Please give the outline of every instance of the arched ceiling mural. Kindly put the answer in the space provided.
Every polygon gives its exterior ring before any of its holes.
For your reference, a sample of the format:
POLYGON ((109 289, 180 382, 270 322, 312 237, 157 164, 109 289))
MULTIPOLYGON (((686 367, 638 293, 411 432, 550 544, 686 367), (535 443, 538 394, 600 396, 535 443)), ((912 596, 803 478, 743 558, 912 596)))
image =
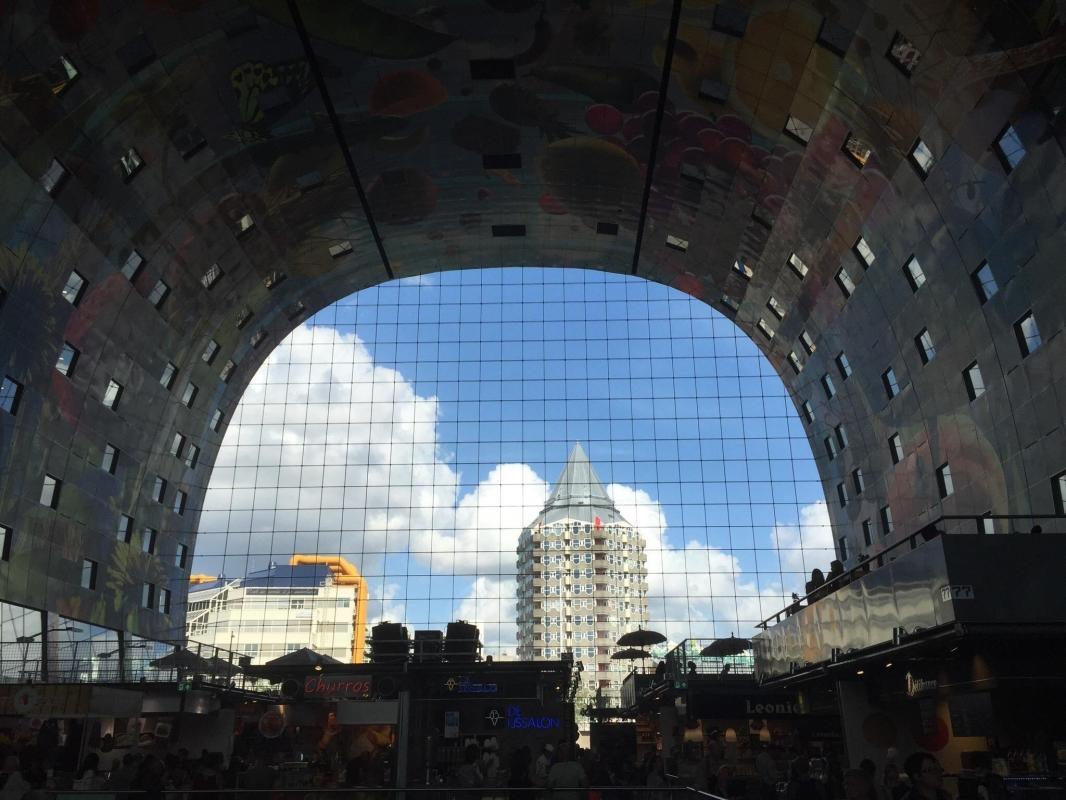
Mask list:
POLYGON ((181 586, 176 549, 193 543, 199 505, 227 416, 267 352, 296 324, 340 296, 391 278, 462 267, 528 265, 589 267, 633 274, 676 287, 732 315, 778 369, 805 418, 840 537, 861 537, 864 519, 886 540, 942 513, 1025 513, 1053 509, 1049 478, 1062 469, 1062 328, 1066 29, 1058 2, 735 2, 626 0, 459 0, 447 2, 144 0, 119 5, 21 1, 4 5, 0 69, 0 340, 5 412, 0 415, 0 521, 13 530, 7 562, 0 562, 0 598, 147 635, 180 633, 181 619, 124 604, 121 589, 147 580, 181 586), (159 558, 123 556, 113 534, 123 513, 164 533, 159 558), (203 449, 195 469, 167 453, 176 429, 203 449), (79 588, 84 558, 98 561, 107 593, 79 588), (114 477, 98 467, 108 442, 125 454, 114 477), (62 481, 53 509, 40 503, 45 474, 62 481), (955 493, 942 499, 934 474, 950 463, 955 493), (67 376, 54 367, 64 345, 78 352, 67 376), (974 399, 963 374, 977 363, 982 390, 974 399), (847 445, 827 449, 844 425, 847 445), (974 276, 986 262, 995 285, 974 276), (887 442, 900 435, 899 464, 887 442))

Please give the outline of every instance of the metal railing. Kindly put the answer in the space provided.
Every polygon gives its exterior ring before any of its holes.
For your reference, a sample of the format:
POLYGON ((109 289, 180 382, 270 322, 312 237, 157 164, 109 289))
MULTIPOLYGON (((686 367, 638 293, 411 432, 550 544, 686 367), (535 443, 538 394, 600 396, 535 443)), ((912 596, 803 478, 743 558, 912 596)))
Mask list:
POLYGON ((759 623, 756 627, 764 629, 816 602, 859 577, 884 566, 896 558, 941 535, 1014 533, 1066 533, 1066 514, 1035 514, 1031 515, 942 515, 913 533, 872 555, 860 554, 858 564, 827 580, 822 585, 794 600, 787 606, 759 623), (1059 523, 1054 530, 1043 530, 1045 523, 1055 520, 1059 523))
MULTIPOLYGON (((460 787, 443 785, 402 787, 333 786, 259 789, 214 789, 200 790, 163 788, 161 793, 168 800, 195 800, 200 797, 221 800, 320 800, 333 797, 357 800, 383 800, 408 796, 415 798, 437 798, 444 800, 578 800, 597 797, 606 800, 725 800, 720 797, 695 788, 671 783, 661 787, 613 785, 553 788, 533 787, 516 788, 501 786, 460 787)), ((135 790, 71 790, 51 789, 44 792, 49 800, 136 800, 145 793, 135 790)))
POLYGON ((0 643, 0 683, 53 683, 57 684, 88 683, 96 684, 173 683, 183 678, 195 676, 241 684, 244 679, 240 672, 241 654, 222 648, 195 642, 132 640, 117 633, 109 633, 90 638, 49 640, 43 644, 37 636, 19 637, 25 640, 0 643))
MULTIPOLYGON (((750 653, 727 656, 704 656, 700 654, 702 650, 717 640, 709 638, 688 638, 680 642, 678 646, 668 652, 664 660, 665 669, 663 679, 671 682, 678 688, 683 687, 690 678, 704 679, 727 678, 731 676, 754 676, 754 659, 750 653)), ((657 670, 655 677, 660 676, 657 670)))

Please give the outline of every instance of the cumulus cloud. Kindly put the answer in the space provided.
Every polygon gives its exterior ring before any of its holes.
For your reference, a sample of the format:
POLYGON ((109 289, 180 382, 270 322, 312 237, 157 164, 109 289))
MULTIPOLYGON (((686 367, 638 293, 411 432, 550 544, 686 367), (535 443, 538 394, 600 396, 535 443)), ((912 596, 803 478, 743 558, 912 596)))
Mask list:
MULTIPOLYGON (((248 387, 221 448, 205 503, 197 546, 197 570, 239 575, 299 552, 339 553, 353 560, 371 581, 370 621, 403 620, 414 604, 408 590, 412 576, 451 576, 452 608, 429 616, 475 621, 492 652, 512 652, 515 645, 515 552, 520 531, 540 512, 551 486, 526 463, 499 463, 465 493, 459 487, 470 485, 442 449, 439 438, 440 402, 436 396, 421 394, 399 371, 378 365, 361 339, 329 327, 302 325, 273 352, 248 387)), ((614 483, 607 490, 627 520, 639 528, 647 541, 650 620, 674 641, 687 637, 748 633, 752 623, 780 609, 792 587, 789 576, 828 564, 833 543, 824 502, 802 508, 798 524, 773 526, 767 545, 781 551, 777 581, 746 573, 735 555, 700 541, 670 542, 663 507, 645 491, 614 483)))

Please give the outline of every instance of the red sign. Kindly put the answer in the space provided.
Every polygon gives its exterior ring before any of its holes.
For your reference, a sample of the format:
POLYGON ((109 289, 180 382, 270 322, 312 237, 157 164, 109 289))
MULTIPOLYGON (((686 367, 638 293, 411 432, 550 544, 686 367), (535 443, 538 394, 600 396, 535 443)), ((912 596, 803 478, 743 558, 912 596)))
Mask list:
POLYGON ((327 675, 317 674, 306 677, 304 683, 304 696, 310 698, 324 698, 365 699, 370 697, 371 691, 371 675, 327 675))

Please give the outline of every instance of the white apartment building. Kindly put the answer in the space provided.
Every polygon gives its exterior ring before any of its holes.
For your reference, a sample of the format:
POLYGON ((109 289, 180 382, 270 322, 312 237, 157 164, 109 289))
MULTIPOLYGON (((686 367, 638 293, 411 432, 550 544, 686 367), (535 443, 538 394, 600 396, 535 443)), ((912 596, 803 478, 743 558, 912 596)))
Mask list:
POLYGON ((289 565, 271 564, 269 568, 240 578, 194 576, 188 597, 186 632, 188 639, 252 656, 252 664, 260 664, 305 647, 345 662, 362 662, 364 653, 367 588, 357 570, 344 559, 334 556, 295 556, 289 565))
POLYGON ((645 540, 637 529, 623 518, 606 492, 579 442, 573 450, 541 513, 522 531, 517 551, 518 601, 518 658, 534 660, 556 660, 567 652, 584 665, 579 705, 599 691, 609 707, 619 706, 621 682, 632 664, 610 659, 619 636, 648 622, 645 540))

